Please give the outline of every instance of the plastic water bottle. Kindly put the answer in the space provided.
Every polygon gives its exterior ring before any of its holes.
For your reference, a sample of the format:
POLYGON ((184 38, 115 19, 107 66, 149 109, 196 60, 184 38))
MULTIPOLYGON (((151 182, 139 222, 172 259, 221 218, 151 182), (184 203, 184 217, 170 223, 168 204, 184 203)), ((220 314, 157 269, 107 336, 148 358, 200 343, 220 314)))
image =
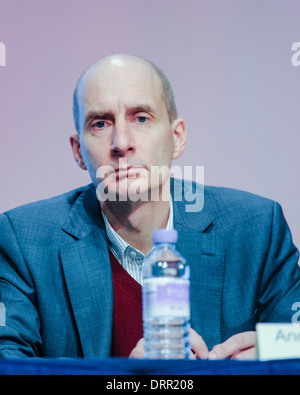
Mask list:
POLYGON ((143 316, 144 338, 146 342, 146 358, 151 359, 184 359, 189 358, 190 354, 189 334, 190 322, 189 272, 189 267, 184 259, 176 249, 178 235, 176 230, 170 230, 161 229, 154 231, 153 236, 154 248, 145 263, 143 269, 143 316))

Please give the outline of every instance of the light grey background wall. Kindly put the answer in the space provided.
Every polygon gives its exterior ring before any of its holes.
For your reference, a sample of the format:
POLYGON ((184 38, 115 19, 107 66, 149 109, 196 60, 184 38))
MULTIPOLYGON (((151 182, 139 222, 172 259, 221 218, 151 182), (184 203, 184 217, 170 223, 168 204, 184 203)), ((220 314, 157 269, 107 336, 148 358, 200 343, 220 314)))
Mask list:
POLYGON ((110 53, 125 52, 145 57, 153 61, 165 71, 173 85, 180 115, 186 120, 189 135, 187 152, 174 165, 205 165, 205 184, 227 186, 249 191, 271 198, 281 203, 293 233, 295 244, 300 247, 300 182, 299 178, 300 158, 299 110, 300 102, 300 68, 292 64, 292 44, 300 41, 300 2, 295 0, 22 0, 0 0, 0 40, 6 47, 6 67, 0 66, 0 157, 1 161, 0 184, 0 212, 18 205, 56 195, 90 182, 89 177, 76 166, 69 147, 68 137, 74 130, 72 116, 72 92, 78 77, 93 61, 110 53))

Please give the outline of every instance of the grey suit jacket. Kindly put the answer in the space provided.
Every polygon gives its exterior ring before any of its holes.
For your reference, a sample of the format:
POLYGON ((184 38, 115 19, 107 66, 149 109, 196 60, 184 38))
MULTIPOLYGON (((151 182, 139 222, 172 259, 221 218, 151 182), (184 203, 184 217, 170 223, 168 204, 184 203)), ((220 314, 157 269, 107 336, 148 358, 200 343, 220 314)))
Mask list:
MULTIPOLYGON (((113 311, 113 290, 107 238, 94 187, 90 185, 57 197, 18 208, 0 215, 0 301, 5 312, 5 320, 0 327, 0 357, 106 357, 110 355, 113 311)), ((273 201, 244 192, 223 188, 205 187, 205 205, 201 213, 187 212, 185 202, 174 202, 174 224, 179 234, 178 249, 190 264, 191 280, 191 325, 204 339, 210 349, 234 334, 255 329, 256 322, 291 322, 293 304, 300 301, 300 270, 297 264, 299 256, 280 206, 273 201)))

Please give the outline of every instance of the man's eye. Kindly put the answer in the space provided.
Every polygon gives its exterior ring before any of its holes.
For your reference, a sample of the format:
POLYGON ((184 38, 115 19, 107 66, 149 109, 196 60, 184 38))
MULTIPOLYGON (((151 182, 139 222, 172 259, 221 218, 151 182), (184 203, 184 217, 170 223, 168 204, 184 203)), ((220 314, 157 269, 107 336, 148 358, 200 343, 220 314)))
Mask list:
POLYGON ((137 121, 140 123, 146 123, 148 119, 147 117, 143 116, 139 116, 138 118, 137 116, 137 121))
POLYGON ((92 125, 94 128, 102 129, 106 126, 106 122, 104 121, 99 121, 92 125))

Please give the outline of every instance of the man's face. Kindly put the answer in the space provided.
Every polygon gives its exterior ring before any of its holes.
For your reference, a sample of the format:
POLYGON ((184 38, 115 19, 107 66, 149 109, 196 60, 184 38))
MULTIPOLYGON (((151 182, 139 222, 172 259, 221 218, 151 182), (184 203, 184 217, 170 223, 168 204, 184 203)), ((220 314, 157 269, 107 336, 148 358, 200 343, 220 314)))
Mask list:
POLYGON ((127 63, 120 59, 99 65, 90 71, 83 83, 83 100, 80 119, 82 128, 79 138, 81 156, 95 186, 99 184, 104 178, 110 192, 122 196, 128 196, 128 190, 136 190, 140 195, 158 187, 162 181, 154 175, 158 167, 165 166, 170 168, 172 159, 180 155, 175 148, 178 137, 177 131, 179 122, 170 123, 165 102, 163 96, 159 78, 149 66, 141 62, 135 62, 127 63))

